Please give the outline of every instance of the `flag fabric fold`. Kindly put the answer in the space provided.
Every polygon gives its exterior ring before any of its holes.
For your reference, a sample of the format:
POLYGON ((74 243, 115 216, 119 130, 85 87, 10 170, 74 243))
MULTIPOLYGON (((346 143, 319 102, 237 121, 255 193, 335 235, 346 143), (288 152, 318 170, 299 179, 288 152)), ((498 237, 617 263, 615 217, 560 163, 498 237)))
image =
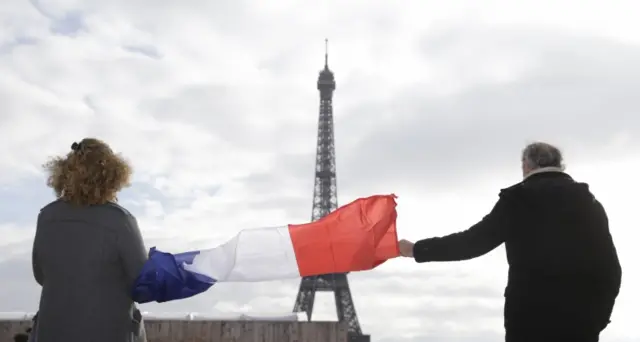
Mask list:
POLYGON ((134 285, 133 294, 133 299, 139 303, 146 303, 154 301, 161 303, 172 300, 187 298, 207 290, 217 281, 202 274, 185 271, 183 265, 193 262, 194 257, 199 253, 199 251, 174 254, 176 255, 159 251, 154 247, 149 250, 149 257, 138 277, 134 285))
POLYGON ((137 303, 163 302, 191 297, 207 290, 217 282, 252 282, 285 279, 325 274, 370 270, 386 261, 399 255, 396 222, 397 217, 395 195, 378 195, 356 200, 311 223, 279 227, 242 230, 228 242, 211 249, 174 254, 162 252, 152 248, 149 253, 149 259, 144 266, 133 288, 133 298, 137 303))

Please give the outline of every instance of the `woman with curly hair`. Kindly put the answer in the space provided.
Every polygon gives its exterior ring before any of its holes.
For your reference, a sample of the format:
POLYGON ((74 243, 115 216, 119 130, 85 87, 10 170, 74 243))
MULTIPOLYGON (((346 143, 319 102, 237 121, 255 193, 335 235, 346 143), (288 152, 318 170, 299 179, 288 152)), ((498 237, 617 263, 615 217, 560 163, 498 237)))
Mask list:
POLYGON ((72 150, 65 156, 52 159, 43 166, 48 173, 48 186, 54 190, 58 199, 42 208, 38 217, 32 256, 33 273, 36 280, 42 287, 38 317, 34 327, 37 342, 79 341, 110 342, 122 342, 139 341, 144 334, 140 315, 130 295, 134 282, 147 258, 146 250, 135 218, 125 209, 117 204, 117 193, 129 184, 132 170, 129 164, 101 140, 87 138, 78 143, 73 143, 72 150))

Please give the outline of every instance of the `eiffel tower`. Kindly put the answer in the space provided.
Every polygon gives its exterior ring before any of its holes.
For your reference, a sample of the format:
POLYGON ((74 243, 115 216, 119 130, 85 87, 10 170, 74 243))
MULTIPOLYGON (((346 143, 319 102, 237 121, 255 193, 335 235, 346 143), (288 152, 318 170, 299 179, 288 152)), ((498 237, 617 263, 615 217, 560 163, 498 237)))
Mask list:
MULTIPOLYGON (((324 69, 320 71, 317 85, 320 95, 320 102, 318 126, 315 176, 312 214, 312 221, 318 220, 334 210, 338 208, 337 195, 335 145, 334 140, 334 127, 332 99, 336 84, 333 73, 328 66, 327 40, 325 40, 325 62, 324 69)), ((305 312, 308 320, 311 321, 316 291, 330 291, 334 293, 338 321, 346 323, 348 327, 349 342, 370 342, 370 335, 363 334, 358 320, 346 273, 302 277, 293 312, 305 312)))

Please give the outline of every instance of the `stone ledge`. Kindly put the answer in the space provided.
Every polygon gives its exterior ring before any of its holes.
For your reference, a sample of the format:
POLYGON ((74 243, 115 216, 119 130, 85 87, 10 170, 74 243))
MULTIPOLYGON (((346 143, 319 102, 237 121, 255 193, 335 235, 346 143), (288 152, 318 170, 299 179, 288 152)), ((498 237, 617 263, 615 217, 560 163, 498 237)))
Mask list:
MULTIPOLYGON (((348 342, 346 325, 336 322, 298 322, 237 320, 233 321, 195 320, 178 320, 146 319, 145 324, 148 342, 202 342, 206 341, 237 342, 311 342, 319 341, 328 342, 348 342)), ((11 341, 14 333, 23 332, 31 325, 31 320, 5 319, 0 319, 0 341, 11 341)))

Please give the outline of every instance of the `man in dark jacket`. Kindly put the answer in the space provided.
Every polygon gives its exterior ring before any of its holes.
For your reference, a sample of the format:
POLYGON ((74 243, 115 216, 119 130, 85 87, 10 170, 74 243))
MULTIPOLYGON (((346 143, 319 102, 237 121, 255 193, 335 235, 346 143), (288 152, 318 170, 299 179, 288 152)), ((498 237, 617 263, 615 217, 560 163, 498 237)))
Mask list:
POLYGON ((508 282, 505 293, 504 322, 507 342, 534 341, 552 341, 597 342, 600 333, 608 324, 621 281, 621 268, 613 241, 609 231, 607 215, 603 207, 590 191, 587 184, 574 181, 564 170, 561 152, 555 147, 545 143, 533 143, 524 149, 522 156, 523 181, 501 191, 497 202, 491 212, 468 230, 446 236, 426 239, 414 243, 404 240, 400 241, 400 253, 406 257, 413 257, 416 262, 453 261, 467 260, 484 255, 504 242, 509 266, 508 282))

